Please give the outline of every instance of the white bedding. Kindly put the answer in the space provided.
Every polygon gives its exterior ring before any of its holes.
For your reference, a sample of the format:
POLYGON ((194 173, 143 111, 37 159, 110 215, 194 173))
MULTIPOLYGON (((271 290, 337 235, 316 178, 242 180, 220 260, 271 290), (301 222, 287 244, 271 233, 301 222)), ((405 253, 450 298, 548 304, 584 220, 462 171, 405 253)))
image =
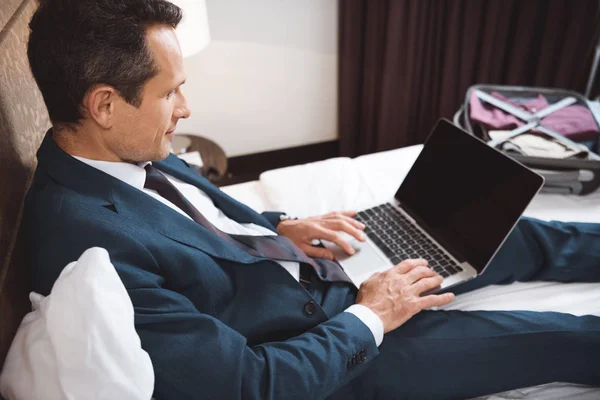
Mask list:
MULTIPOLYGON (((331 211, 355 209, 361 210, 390 200, 423 147, 418 145, 354 158, 335 158, 319 162, 268 171, 262 174, 257 181, 221 188, 229 194, 260 212, 267 210, 284 211, 289 214, 301 217, 316 215, 331 211)), ((565 284, 549 282, 533 282, 489 287, 459 296, 447 309, 477 310, 516 310, 557 311, 580 315, 589 314, 600 315, 600 284, 565 284)), ((572 196, 540 193, 526 210, 525 215, 545 220, 600 222, 600 191, 586 196, 572 196)), ((600 398, 600 389, 556 383, 489 396, 480 399, 596 399, 600 398)))

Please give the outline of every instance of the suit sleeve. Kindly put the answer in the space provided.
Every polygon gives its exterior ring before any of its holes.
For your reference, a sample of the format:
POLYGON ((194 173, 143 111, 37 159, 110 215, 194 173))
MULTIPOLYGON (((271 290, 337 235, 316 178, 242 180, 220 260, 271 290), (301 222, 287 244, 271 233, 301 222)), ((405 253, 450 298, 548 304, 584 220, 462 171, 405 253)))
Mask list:
POLYGON ((272 212, 266 211, 268 212, 263 212, 261 215, 266 218, 273 227, 276 228, 280 221, 279 217, 282 215, 286 213, 278 212, 272 212))
MULTIPOLYGON (((135 309, 135 325, 143 347, 150 355, 155 373, 155 397, 162 400, 209 399, 275 399, 300 400, 324 398, 364 371, 379 351, 370 331, 354 314, 344 312, 304 333, 286 341, 249 346, 244 336, 210 315, 200 313, 188 298, 167 288, 168 284, 151 252, 137 240, 124 233, 112 231, 85 235, 95 238, 94 245, 106 248, 127 290, 135 309), (364 362, 356 363, 356 357, 361 351, 368 356, 364 362)), ((70 251, 79 252, 92 245, 77 237, 70 244, 70 251)), ((200 262, 208 264, 215 262, 209 257, 199 252, 200 262)))

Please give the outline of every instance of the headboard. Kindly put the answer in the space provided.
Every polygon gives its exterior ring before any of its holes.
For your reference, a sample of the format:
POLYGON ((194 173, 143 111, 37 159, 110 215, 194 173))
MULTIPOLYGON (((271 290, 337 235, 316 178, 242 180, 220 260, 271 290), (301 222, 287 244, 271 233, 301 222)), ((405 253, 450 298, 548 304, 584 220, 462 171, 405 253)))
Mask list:
POLYGON ((50 125, 46 110, 40 93, 30 72, 26 54, 26 46, 29 20, 37 5, 36 0, 0 0, 0 369, 3 364, 8 349, 21 319, 30 308, 28 298, 29 288, 28 269, 24 261, 24 249, 17 238, 23 209, 23 199, 30 182, 35 166, 35 154, 45 132, 50 125))

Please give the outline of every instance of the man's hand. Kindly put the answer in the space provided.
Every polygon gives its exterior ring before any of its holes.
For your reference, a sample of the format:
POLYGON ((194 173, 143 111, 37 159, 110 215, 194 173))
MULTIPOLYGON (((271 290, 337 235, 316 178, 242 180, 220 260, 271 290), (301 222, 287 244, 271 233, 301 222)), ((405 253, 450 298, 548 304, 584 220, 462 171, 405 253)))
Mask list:
POLYGON ((455 298, 451 292, 440 295, 430 295, 421 297, 422 293, 437 287, 442 283, 443 278, 427 267, 427 261, 420 259, 404 260, 393 268, 382 273, 377 273, 362 284, 359 290, 356 303, 366 306, 378 315, 383 324, 385 333, 395 329, 424 309, 436 306, 441 306, 449 303, 455 298))
POLYGON ((295 220, 287 220, 280 222, 276 229, 278 233, 289 238, 301 249, 309 256, 320 258, 333 259, 332 252, 324 248, 312 246, 313 240, 326 240, 335 243, 341 247, 349 254, 354 254, 355 252, 351 245, 345 240, 339 232, 345 232, 360 241, 365 241, 366 237, 363 232, 365 225, 351 218, 356 215, 356 211, 347 211, 345 212, 335 212, 319 216, 295 220))

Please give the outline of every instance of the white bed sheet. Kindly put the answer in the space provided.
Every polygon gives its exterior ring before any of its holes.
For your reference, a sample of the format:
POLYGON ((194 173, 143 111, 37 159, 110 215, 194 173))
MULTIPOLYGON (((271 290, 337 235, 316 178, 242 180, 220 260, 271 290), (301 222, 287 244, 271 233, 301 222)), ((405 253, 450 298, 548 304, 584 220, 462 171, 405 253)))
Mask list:
MULTIPOLYGON (((399 149, 362 156, 354 159, 346 158, 335 158, 319 162, 268 171, 262 174, 259 181, 222 188, 226 193, 260 211, 277 210, 300 217, 305 217, 340 210, 361 210, 390 200, 422 149, 421 144, 399 149)), ((499 286, 492 286, 459 296, 445 309, 478 310, 514 310, 555 311, 581 315, 600 315, 600 284, 537 282, 530 282, 499 286)), ((573 196, 539 193, 526 210, 525 215, 545 220, 555 220, 589 222, 600 222, 600 192, 584 196, 573 196)), ((600 389, 559 383, 522 389, 484 397, 479 399, 600 399, 600 389)))

